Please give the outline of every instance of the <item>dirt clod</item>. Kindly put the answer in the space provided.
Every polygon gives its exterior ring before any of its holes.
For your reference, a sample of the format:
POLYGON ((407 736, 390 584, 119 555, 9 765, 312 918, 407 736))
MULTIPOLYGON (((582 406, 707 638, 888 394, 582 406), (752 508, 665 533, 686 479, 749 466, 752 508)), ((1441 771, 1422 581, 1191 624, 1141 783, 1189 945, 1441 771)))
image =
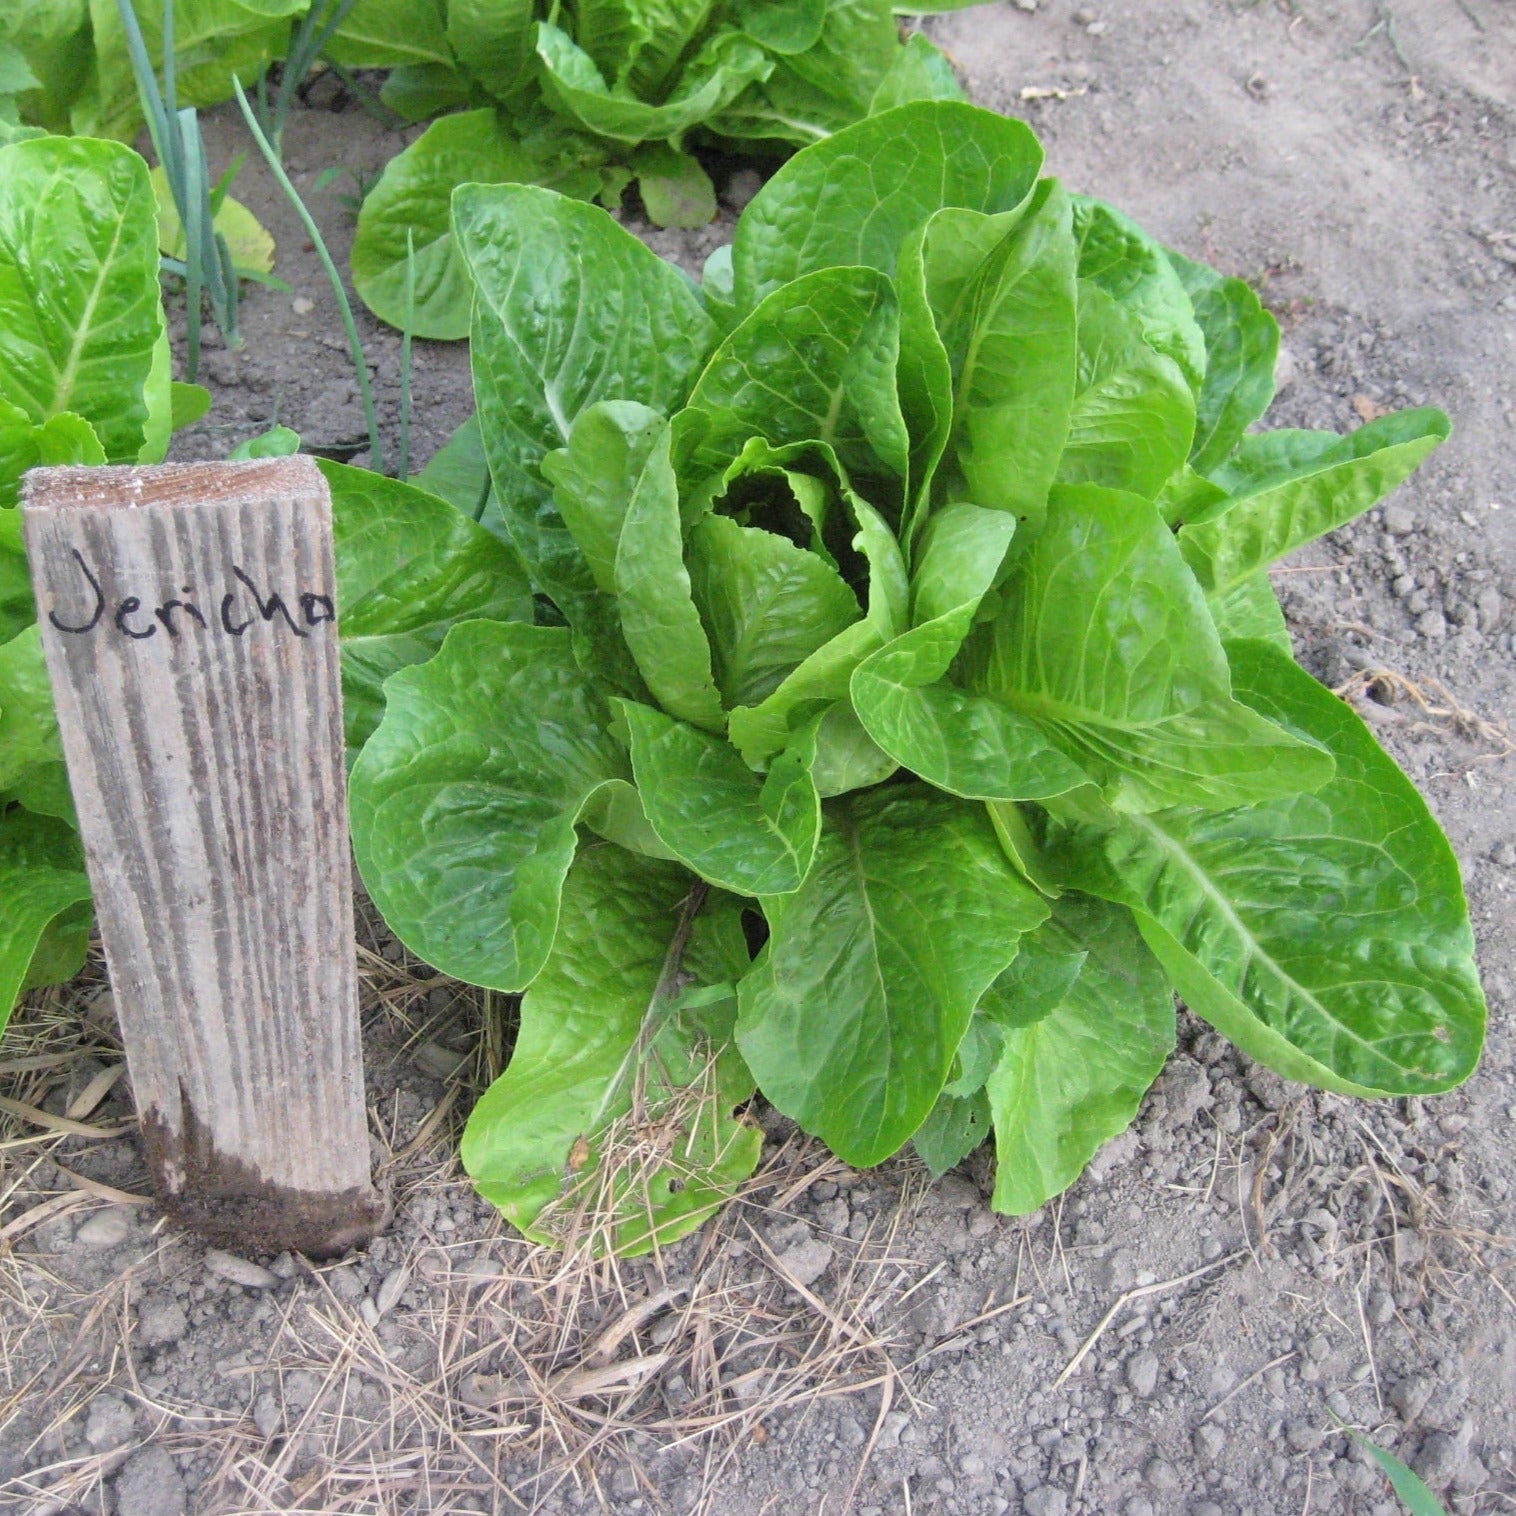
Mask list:
POLYGON ((183 1479, 171 1456, 162 1448, 148 1447, 136 1453, 127 1461, 114 1483, 117 1516, 187 1516, 188 1496, 183 1479))

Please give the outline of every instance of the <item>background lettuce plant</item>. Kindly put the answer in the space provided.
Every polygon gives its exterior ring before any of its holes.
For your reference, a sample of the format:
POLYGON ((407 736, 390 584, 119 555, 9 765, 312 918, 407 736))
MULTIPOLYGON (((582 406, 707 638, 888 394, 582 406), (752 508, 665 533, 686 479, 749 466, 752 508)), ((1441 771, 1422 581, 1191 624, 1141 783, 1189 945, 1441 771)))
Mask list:
POLYGON ((417 119, 450 109, 390 163, 362 207, 353 253, 354 286, 377 316, 401 326, 408 235, 416 249, 415 333, 428 338, 461 338, 469 328, 469 284, 454 244, 449 217, 449 196, 461 182, 538 182, 573 196, 613 203, 635 178, 648 216, 659 226, 700 226, 716 214, 715 188, 690 146, 775 156, 805 145, 878 110, 919 98, 962 98, 952 67, 924 35, 903 39, 889 0, 587 0, 549 6, 529 0, 448 0, 437 56, 395 70, 383 91, 386 102, 417 119))
POLYGON ((738 1110, 755 1087, 851 1164, 874 1164, 910 1143, 940 1173, 994 1131, 997 1209, 1026 1213, 1069 1184, 1101 1143, 1128 1124, 1175 1040, 1174 993, 1252 1056, 1289 1077, 1350 1094, 1435 1094, 1468 1076, 1481 1046, 1485 1011, 1456 861, 1425 803, 1351 710, 1298 667, 1266 570, 1273 560, 1354 517, 1403 480, 1448 432, 1440 411, 1407 410, 1351 434, 1249 430, 1270 403, 1278 329, 1247 286, 1167 251, 1119 212, 1040 177, 1042 153, 1027 126, 954 102, 899 106, 803 150, 772 177, 698 288, 593 206, 529 185, 467 185, 454 194, 451 233, 471 275, 477 426, 450 451, 450 489, 482 449, 493 487, 461 486, 527 565, 536 615, 454 625, 434 658, 396 671, 351 779, 354 840, 363 880, 397 936, 444 972, 523 997, 514 1057, 471 1116, 463 1156, 476 1184, 524 1230, 551 1237, 553 1208, 593 1186, 623 1248, 672 1238, 707 1215, 756 1163, 759 1136, 738 1110))

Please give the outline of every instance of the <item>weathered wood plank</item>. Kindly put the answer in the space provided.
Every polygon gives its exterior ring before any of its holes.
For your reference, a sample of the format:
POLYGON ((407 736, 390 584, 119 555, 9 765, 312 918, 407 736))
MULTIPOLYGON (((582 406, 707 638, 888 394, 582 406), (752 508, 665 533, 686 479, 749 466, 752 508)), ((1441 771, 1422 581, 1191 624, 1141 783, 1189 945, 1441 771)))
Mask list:
POLYGON ((333 1254, 372 1234, 385 1210, 371 1183, 361 1066, 330 503, 324 479, 307 457, 240 463, 34 470, 26 479, 24 528, 62 736, 149 1162, 165 1208, 195 1231, 242 1250, 333 1254))

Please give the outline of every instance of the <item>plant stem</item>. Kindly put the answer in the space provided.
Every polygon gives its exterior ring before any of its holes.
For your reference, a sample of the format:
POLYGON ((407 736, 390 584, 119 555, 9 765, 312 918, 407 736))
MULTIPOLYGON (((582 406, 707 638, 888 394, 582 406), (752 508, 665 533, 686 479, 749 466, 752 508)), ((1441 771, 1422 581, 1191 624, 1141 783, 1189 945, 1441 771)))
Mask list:
POLYGON ((407 250, 405 292, 405 324, 402 335, 400 370, 400 453, 396 477, 403 482, 408 478, 410 457, 410 436, 412 401, 411 376, 415 289, 414 241, 412 229, 407 228, 407 250))
POLYGON ((290 180, 267 138, 258 123, 240 81, 233 79, 234 90, 245 121, 271 172, 296 211, 321 261, 338 304, 362 396, 370 443, 370 461, 375 472, 384 473, 383 456, 372 389, 363 348, 344 285, 314 219, 290 180))
POLYGON ((186 261, 186 375, 191 384, 197 380, 201 350, 200 327, 202 298, 204 231, 202 224, 202 201, 198 180, 199 160, 189 149, 187 125, 181 117, 171 119, 170 129, 179 134, 185 177, 181 224, 185 239, 186 261))

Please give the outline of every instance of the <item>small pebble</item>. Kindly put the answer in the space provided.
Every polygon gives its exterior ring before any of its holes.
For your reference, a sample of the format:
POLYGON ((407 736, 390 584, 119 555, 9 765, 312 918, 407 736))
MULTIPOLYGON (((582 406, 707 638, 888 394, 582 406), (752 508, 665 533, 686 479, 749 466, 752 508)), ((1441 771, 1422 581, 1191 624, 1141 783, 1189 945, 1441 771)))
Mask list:
POLYGON ((130 1442, 136 1434, 136 1419, 133 1410, 121 1399, 115 1395, 101 1394, 91 1402, 85 1428, 85 1439, 96 1453, 109 1452, 130 1442))
POLYGON ((1397 1382, 1390 1392, 1390 1401, 1405 1422, 1412 1422, 1418 1419, 1436 1387, 1434 1380, 1427 1376, 1411 1374, 1397 1382))
POLYGON ((1416 519, 1412 511, 1407 506, 1395 504, 1384 508, 1384 528, 1393 536, 1407 536, 1415 530, 1416 519))
POLYGON ((1125 1366, 1125 1380, 1132 1392, 1140 1398, 1146 1398, 1152 1395, 1156 1389, 1160 1368, 1159 1358, 1151 1349, 1143 1349, 1128 1359, 1125 1366))
POLYGON ((1067 1495, 1061 1488, 1045 1485, 1031 1491, 1023 1497, 1022 1509, 1026 1516, 1067 1516, 1067 1495))
POLYGON ((134 1454, 127 1462, 114 1482, 117 1516, 185 1516, 188 1499, 186 1487, 172 1456, 161 1447, 148 1446, 134 1454))
POLYGON ((779 1261, 786 1273, 803 1287, 808 1287, 817 1281, 830 1265, 834 1250, 817 1239, 810 1239, 799 1243, 779 1255, 779 1261))
POLYGON ((1310 1453, 1319 1448, 1323 1440, 1322 1430, 1312 1421, 1301 1418, 1289 1421, 1285 1428, 1285 1438, 1291 1449, 1298 1453, 1310 1453))
POLYGON ((762 185, 762 179, 756 171, 750 168, 742 168, 735 171, 728 179, 722 194, 722 199, 727 206, 734 211, 740 212, 755 197, 762 185))
POLYGON ((131 1225, 128 1208, 120 1206, 111 1206, 92 1215, 81 1225, 75 1235, 75 1241, 82 1246, 97 1249, 109 1249, 120 1245, 130 1233, 131 1225))
POLYGON ((410 1281, 410 1271, 403 1267, 393 1271, 384 1278, 375 1297, 375 1305, 379 1317, 386 1315, 399 1301, 410 1281))
POLYGON ((249 1288, 262 1290, 274 1288, 279 1282, 278 1277, 266 1268, 223 1251, 214 1249, 206 1251, 205 1260, 207 1271, 228 1282, 249 1288))
POLYGON ((1226 1435, 1222 1428, 1213 1422, 1204 1422, 1196 1430, 1193 1441, 1197 1457, 1205 1464, 1216 1462, 1226 1444, 1226 1435))
POLYGON ((252 1409, 252 1419, 261 1436, 268 1439, 276 1435, 281 1428, 283 1419, 282 1410, 276 1397, 272 1392, 265 1391, 255 1399, 252 1409))
POLYGON ((314 303, 310 298, 303 296, 296 296, 292 302, 292 310, 295 315, 302 316, 309 314, 314 308, 314 303))
POLYGON ((150 1347, 176 1341, 184 1337, 188 1329, 188 1321, 182 1305, 172 1297, 145 1299, 138 1309, 137 1334, 142 1344, 150 1347))
POLYGON ((1145 1467, 1143 1476, 1146 1483, 1155 1490, 1164 1493, 1169 1493, 1179 1488, 1181 1481, 1178 1472, 1171 1463, 1161 1458, 1152 1458, 1145 1467))

